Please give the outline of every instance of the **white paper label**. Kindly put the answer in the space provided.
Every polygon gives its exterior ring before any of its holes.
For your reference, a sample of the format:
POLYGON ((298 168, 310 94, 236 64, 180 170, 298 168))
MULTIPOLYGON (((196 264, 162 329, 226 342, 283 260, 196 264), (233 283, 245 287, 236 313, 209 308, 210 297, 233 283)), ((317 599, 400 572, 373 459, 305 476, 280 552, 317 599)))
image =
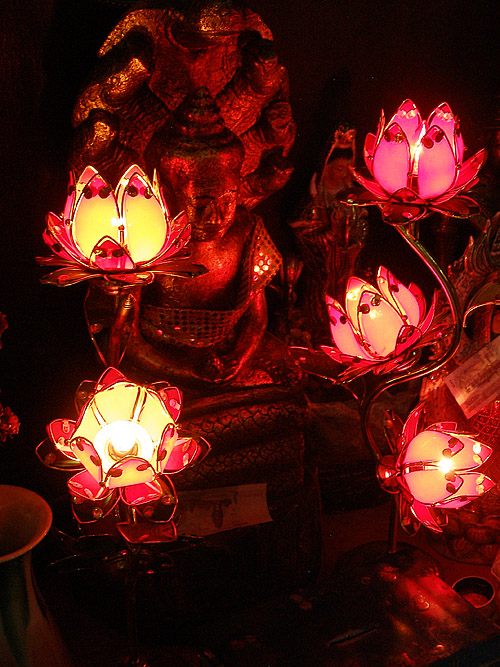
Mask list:
POLYGON ((202 490, 178 492, 180 516, 178 527, 178 533, 187 535, 204 536, 241 527, 272 521, 267 504, 267 483, 258 483, 257 484, 233 486, 202 490))
POLYGON ((460 406, 466 418, 470 418, 484 407, 493 401, 500 398, 500 335, 485 346, 445 378, 445 382, 457 402, 460 406))

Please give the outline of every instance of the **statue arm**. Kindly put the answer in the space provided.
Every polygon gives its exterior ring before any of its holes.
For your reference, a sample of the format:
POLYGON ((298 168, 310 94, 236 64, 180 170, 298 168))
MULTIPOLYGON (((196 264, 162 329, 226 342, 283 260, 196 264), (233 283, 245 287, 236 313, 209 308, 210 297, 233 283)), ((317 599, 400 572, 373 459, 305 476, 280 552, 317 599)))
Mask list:
POLYGON ((252 296, 248 307, 237 326, 237 339, 235 345, 227 352, 219 353, 213 349, 206 349, 166 346, 162 349, 155 347, 144 338, 140 329, 140 298, 135 298, 131 329, 127 345, 126 356, 127 362, 157 378, 162 377, 174 382, 193 384, 199 382, 220 383, 232 379, 252 356, 260 343, 267 326, 267 308, 263 289, 252 296))

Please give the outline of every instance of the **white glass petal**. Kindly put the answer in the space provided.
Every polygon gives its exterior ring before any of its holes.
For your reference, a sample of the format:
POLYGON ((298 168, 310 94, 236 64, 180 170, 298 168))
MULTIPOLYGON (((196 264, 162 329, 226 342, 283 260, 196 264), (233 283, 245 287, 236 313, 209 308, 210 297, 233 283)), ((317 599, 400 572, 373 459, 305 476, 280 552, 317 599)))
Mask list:
POLYGON ((108 236, 119 242, 120 238, 120 223, 117 205, 112 191, 97 173, 95 174, 82 193, 77 201, 73 221, 72 233, 74 241, 82 253, 89 259, 95 246, 103 237, 108 236))
POLYGON ((414 326, 418 326, 421 316, 421 308, 413 293, 384 267, 380 267, 377 278, 377 283, 380 291, 389 303, 393 303, 396 308, 407 324, 414 326))
POLYGON ((397 338, 401 328, 405 323, 395 309, 377 292, 364 292, 361 297, 360 303, 358 309, 358 324, 363 339, 377 355, 384 357, 393 353, 395 349, 397 338))
POLYGON ((163 246, 167 232, 166 214, 161 203, 153 193, 153 188, 146 176, 136 168, 133 173, 127 172, 128 179, 125 175, 119 183, 116 196, 121 216, 125 221, 125 243, 133 261, 139 263, 150 261, 159 253, 163 246))

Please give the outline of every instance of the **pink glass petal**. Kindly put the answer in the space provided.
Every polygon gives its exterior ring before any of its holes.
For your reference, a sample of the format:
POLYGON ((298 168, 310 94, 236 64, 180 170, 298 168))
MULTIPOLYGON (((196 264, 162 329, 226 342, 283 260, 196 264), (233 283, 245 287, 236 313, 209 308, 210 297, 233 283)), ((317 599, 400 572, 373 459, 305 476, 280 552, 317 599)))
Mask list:
POLYGON ((453 508, 458 508, 466 504, 489 490, 495 485, 493 481, 483 474, 472 472, 470 473, 462 473, 460 476, 461 484, 457 493, 449 496, 437 504, 438 507, 453 508))
MULTIPOLYGON (((396 226, 406 224, 409 222, 414 222, 423 218, 428 214, 427 208, 420 204, 413 204, 407 203, 405 204, 390 203, 382 205, 379 205, 384 222, 396 226)), ((395 193, 393 196, 394 199, 398 193, 395 193)))
POLYGON ((117 369, 113 367, 108 367, 102 374, 97 382, 95 387, 95 391, 99 391, 107 388, 118 382, 126 382, 127 380, 125 376, 117 369))
POLYGON ((372 181, 364 177, 359 173, 353 169, 352 171, 353 175, 360 184, 362 186, 371 193, 372 193, 377 200, 387 200, 388 194, 376 181, 372 181))
POLYGON ((162 204, 166 218, 170 218, 170 211, 169 207, 165 198, 163 189, 160 184, 158 173, 156 167, 153 172, 153 179, 152 183, 153 191, 156 197, 162 204))
POLYGON ((385 129, 385 114, 383 109, 382 108, 380 115, 377 127, 376 137, 375 142, 375 147, 379 142, 385 129))
POLYGON ((67 483, 71 494, 94 501, 103 499, 109 495, 110 490, 98 483, 92 475, 86 470, 85 470, 73 476, 67 483))
POLYGON ((134 268, 134 264, 130 256, 124 248, 115 240, 109 237, 105 237, 100 239, 93 249, 90 255, 90 261, 92 265, 97 267, 102 271, 120 271, 131 270, 134 268))
POLYGON ((446 421, 441 421, 443 422, 438 422, 431 425, 425 430, 433 430, 450 432, 456 432, 458 429, 458 425, 456 422, 446 421))
MULTIPOLYGON (((355 368, 362 372, 361 374, 370 370, 378 363, 378 360, 370 358, 371 359, 365 359, 358 356, 353 356, 342 353, 336 348, 323 345, 319 348, 333 361, 344 365, 346 364, 350 365, 353 369, 355 368)), ((326 371, 322 373, 318 372, 315 374, 325 377, 330 377, 326 371)), ((341 372, 342 380, 346 380, 346 372, 341 372)), ((358 376, 357 370, 353 376, 358 376)))
POLYGON ((53 249, 54 253, 59 251, 53 248, 53 243, 61 245, 61 253, 65 252, 74 260, 84 264, 88 264, 88 259, 75 244, 71 232, 71 226, 62 221, 59 217, 50 212, 46 216, 47 229, 45 233, 49 239, 44 239, 46 242, 51 241, 49 244, 53 249))
MULTIPOLYGON (((178 502, 176 491, 170 479, 165 477, 158 477, 151 483, 155 487, 143 495, 158 491, 160 495, 154 499, 152 498, 144 504, 135 504, 137 513, 145 518, 146 522, 138 522, 134 524, 118 524, 117 528, 128 541, 137 542, 156 542, 163 543, 175 537, 175 525, 166 523, 171 520, 175 512, 178 502), (135 534, 128 529, 132 527, 138 530, 135 534), (122 531, 127 528, 127 535, 122 531)), ((128 486, 120 489, 120 496, 125 500, 128 496, 128 486)))
MULTIPOLYGON (((69 180, 67 192, 67 197, 65 203, 64 209, 62 215, 64 221, 72 218, 76 196, 76 188, 75 177, 72 171, 69 175, 69 180)), ((94 169, 94 173, 96 173, 94 169)))
POLYGON ((171 386, 164 382, 151 384, 151 387, 159 396, 168 412, 174 421, 177 422, 181 411, 182 401, 182 392, 176 387, 171 386))
POLYGON ((458 439, 463 446, 456 454, 452 451, 452 459, 453 465, 456 470, 472 470, 483 464, 492 454, 492 449, 488 446, 478 441, 471 437, 462 434, 448 433, 447 434, 451 440, 458 439))
POLYGON ((406 287, 390 272, 386 268, 381 266, 379 269, 377 277, 377 284, 380 291, 387 301, 393 305, 407 324, 414 326, 418 325, 421 318, 421 314, 425 309, 425 301, 422 307, 423 296, 420 290, 417 292, 406 287))
POLYGON ((439 196, 448 191, 454 184, 457 172, 457 168, 452 147, 446 136, 440 128, 433 126, 422 139, 421 146, 422 146, 418 162, 418 193, 424 199, 431 199, 439 196))
MULTIPOLYGON (((347 282, 345 296, 345 313, 354 327, 356 326, 358 311, 358 306, 362 295, 364 291, 369 291, 373 292, 375 289, 371 284, 355 276, 351 276, 347 282)), ((339 308, 339 304, 335 301, 336 308, 339 308)), ((327 296, 327 304, 329 298, 327 296)))
POLYGON ((87 260, 75 246, 66 226, 59 218, 52 213, 48 213, 46 217, 47 228, 43 233, 43 240, 51 249, 54 253, 62 258, 79 262, 87 263, 87 260))
POLYGON ((75 430, 75 423, 73 420, 63 419, 56 419, 49 423, 46 428, 48 434, 52 441, 60 451, 71 458, 75 458, 69 445, 69 441, 75 430))
POLYGON ((171 452, 174 447, 177 440, 177 432, 174 424, 168 424, 165 428, 162 434, 161 440, 156 453, 156 467, 158 472, 163 472, 171 452))
POLYGON ((457 126, 457 122, 448 104, 444 102, 434 109, 429 116, 427 123, 428 130, 435 126, 442 130, 446 136, 459 164, 461 163, 463 155, 463 142, 461 135, 457 126))
POLYGON ((138 166, 134 165, 127 170, 120 180, 116 192, 116 198, 121 217, 125 222, 125 242, 131 257, 135 263, 148 263, 162 251, 167 235, 167 219, 162 200, 157 199, 146 175, 138 166))
POLYGON ((414 515, 419 522, 425 525, 432 530, 436 532, 442 532, 442 529, 439 524, 435 513, 432 508, 424 504, 417 501, 413 501, 411 505, 411 510, 414 515))
POLYGON ((396 341, 395 352, 397 358, 407 350, 416 346, 422 337, 421 331, 417 328, 410 325, 405 325, 400 330, 396 341))
POLYGON ((97 177, 101 182, 102 180, 95 168, 91 166, 87 166, 83 171, 75 182, 74 174, 70 172, 70 185, 68 189, 69 193, 68 199, 72 200, 72 204, 71 209, 68 215, 65 215, 65 220, 74 220, 75 211, 78 203, 87 186, 91 187, 92 181, 97 177), (74 191, 71 193, 72 187, 74 184, 74 191))
POLYGON ((483 148, 467 160, 460 168, 455 182, 448 193, 450 196, 454 196, 462 190, 470 188, 474 182, 487 157, 487 151, 483 148))
POLYGON ((102 462, 92 443, 82 438, 74 438, 70 445, 74 455, 99 484, 103 478, 102 462))
POLYGON ((373 157, 375 150, 376 146, 377 138, 373 133, 368 133, 365 138, 364 148, 363 152, 364 154, 365 163, 370 173, 373 175, 373 170, 372 172, 373 164, 373 157))
POLYGON ((407 447, 404 459, 404 464, 419 462, 440 462, 443 458, 443 451, 449 449, 449 443, 450 435, 442 432, 427 429, 417 434, 409 443, 407 447))
POLYGON ((73 455, 71 451, 67 453, 58 447, 50 438, 47 438, 39 444, 36 449, 36 454, 40 461, 47 467, 60 470, 79 470, 83 467, 78 459, 73 455))
POLYGON ((361 359, 372 359, 371 355, 363 348, 357 335, 350 321, 339 304, 331 298, 328 303, 328 311, 332 338, 340 353, 349 357, 357 357, 361 359))
POLYGON ((397 311, 376 291, 370 292, 366 291, 362 294, 358 309, 357 322, 363 340, 367 343, 374 354, 380 357, 385 357, 394 353, 399 333, 405 323, 397 311))
POLYGON ((200 457, 203 450, 196 439, 190 436, 186 437, 179 437, 176 442, 170 454, 163 467, 163 472, 167 474, 172 474, 180 471, 189 466, 200 457))
POLYGON ((155 471, 149 463, 143 459, 135 457, 130 457, 120 461, 110 468, 107 472, 105 482, 109 488, 115 488, 138 484, 144 484, 149 482, 155 478, 155 471))
POLYGON ((160 262, 156 262, 150 266, 151 275, 158 274, 163 274, 185 278, 195 277, 206 274, 209 271, 202 265, 194 264, 185 258, 176 256, 175 258, 160 262))
POLYGON ((376 181, 386 192, 390 194, 408 185, 408 176, 410 165, 410 147, 407 139, 399 125, 395 123, 390 126, 384 133, 375 151, 373 162, 373 174, 376 181))
POLYGON ((429 467, 428 469, 409 472, 404 472, 404 478, 410 492, 414 499, 425 504, 432 505, 443 501, 456 493, 461 493, 460 487, 462 484, 462 479, 456 476, 453 482, 447 480, 442 470, 429 467))
POLYGON ((417 303, 419 312, 418 317, 418 325, 420 326, 424 317, 426 313, 426 305, 425 298, 422 291, 416 283, 411 283, 408 285, 408 289, 417 303))
POLYGON ((162 488, 158 480, 154 479, 149 482, 141 484, 129 485, 121 488, 120 493, 121 497, 126 504, 130 506, 140 505, 146 503, 155 501, 160 499, 163 494, 162 488))
POLYGON ((127 273, 118 273, 112 272, 103 276, 105 280, 114 283, 119 282, 124 283, 128 285, 134 285, 139 284, 143 285, 150 284, 154 279, 154 275, 152 272, 138 273, 134 272, 127 273))
POLYGON ((449 200, 444 196, 441 198, 430 203, 428 208, 433 211, 452 217, 465 219, 480 212, 480 208, 476 201, 468 197, 458 195, 449 200))
POLYGON ((101 274, 94 272, 89 269, 86 269, 69 266, 64 266, 66 267, 57 270, 41 278, 41 282, 45 284, 51 284, 57 286, 67 286, 74 285, 86 280, 99 277, 101 274))
MULTIPOLYGON (((402 444, 406 445, 412 441, 421 429, 421 424, 423 420, 425 412, 424 403, 420 403, 417 407, 412 410, 405 422, 402 435, 403 437, 402 444)), ((403 453, 405 454, 406 448, 403 453)))
POLYGON ((411 99, 406 99, 399 107, 397 111, 387 125, 390 128, 394 123, 398 125, 406 137, 409 144, 411 146, 415 145, 419 138, 422 130, 422 119, 418 109, 411 99))

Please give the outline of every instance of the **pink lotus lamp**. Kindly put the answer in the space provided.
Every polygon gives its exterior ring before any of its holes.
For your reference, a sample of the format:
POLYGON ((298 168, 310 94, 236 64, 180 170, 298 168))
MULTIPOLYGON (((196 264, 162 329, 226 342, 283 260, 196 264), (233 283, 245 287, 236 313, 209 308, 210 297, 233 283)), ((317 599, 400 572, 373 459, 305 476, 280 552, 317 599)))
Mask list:
MULTIPOLYGON (((93 522, 109 515, 119 502, 134 510, 146 521, 170 521, 174 515, 177 499, 174 487, 169 477, 205 457, 210 448, 203 438, 195 438, 178 430, 177 421, 180 413, 182 398, 179 390, 164 383, 145 386, 130 382, 116 369, 108 368, 91 390, 76 421, 61 418, 51 422, 47 428, 49 438, 42 442, 37 449, 38 456, 45 465, 57 469, 78 471, 68 482, 75 517, 81 523, 93 522)), ((88 389, 88 383, 82 383, 77 396, 88 389)))
POLYGON ((172 219, 155 173, 152 184, 139 166, 133 165, 126 170, 114 191, 92 166, 87 166, 77 181, 71 173, 67 199, 63 213, 59 216, 53 213, 47 214, 47 227, 44 233, 44 240, 54 253, 51 257, 38 258, 39 263, 46 266, 62 265, 63 267, 44 277, 41 282, 61 286, 71 285, 91 278, 102 278, 128 284, 151 282, 156 273, 179 275, 195 275, 205 271, 204 267, 190 265, 186 260, 190 257, 185 248, 190 239, 190 228, 184 211, 172 219))
POLYGON ((412 283, 408 288, 384 267, 379 267, 376 286, 356 277, 351 277, 347 284, 344 307, 327 295, 326 300, 328 309, 333 346, 324 345, 320 347, 332 360, 350 366, 338 378, 343 381, 370 371, 379 374, 387 373, 407 366, 411 362, 412 351, 436 338, 437 332, 436 327, 432 326, 435 312, 437 294, 435 294, 431 306, 427 309, 424 296, 419 287, 412 283))
POLYGON ((133 164, 124 173, 114 190, 91 165, 86 167, 77 181, 71 173, 67 199, 62 215, 49 213, 43 238, 53 252, 53 256, 36 258, 42 266, 63 266, 42 278, 42 282, 58 286, 72 285, 91 278, 96 285, 89 289, 84 306, 89 334, 99 356, 105 365, 118 366, 124 356, 128 340, 127 318, 132 316, 136 293, 145 285, 153 281, 156 274, 167 274, 182 277, 192 277, 206 272, 205 267, 190 263, 187 245, 190 240, 191 229, 184 211, 172 219, 155 171, 152 183, 139 166, 133 164), (114 322, 102 317, 102 298, 111 300, 107 307, 114 310, 114 322), (97 295, 98 307, 92 311, 91 300, 97 295), (105 343, 98 343, 98 335, 105 343))
POLYGON ((415 532, 420 522, 436 532, 440 531, 447 518, 437 511, 462 507, 492 488, 495 483, 480 470, 492 453, 491 448, 475 439, 472 435, 459 430, 456 423, 442 422, 423 428, 424 405, 420 404, 410 414, 404 424, 392 413, 390 419, 394 436, 389 439, 392 453, 383 457, 378 463, 378 476, 383 489, 397 496, 402 525, 409 532, 415 532))
POLYGON ((454 116, 448 104, 444 102, 437 106, 424 122, 415 103, 408 99, 403 102, 390 120, 386 123, 383 110, 376 134, 369 133, 366 137, 364 148, 365 163, 372 178, 366 178, 353 169, 354 176, 368 192, 359 196, 353 193, 346 198, 350 204, 370 205, 375 204, 379 206, 386 221, 395 224, 402 224, 420 219, 432 211, 455 217, 469 217, 477 208, 476 202, 460 193, 472 187, 486 158, 486 151, 482 149, 464 162, 464 144, 458 119, 454 116))

